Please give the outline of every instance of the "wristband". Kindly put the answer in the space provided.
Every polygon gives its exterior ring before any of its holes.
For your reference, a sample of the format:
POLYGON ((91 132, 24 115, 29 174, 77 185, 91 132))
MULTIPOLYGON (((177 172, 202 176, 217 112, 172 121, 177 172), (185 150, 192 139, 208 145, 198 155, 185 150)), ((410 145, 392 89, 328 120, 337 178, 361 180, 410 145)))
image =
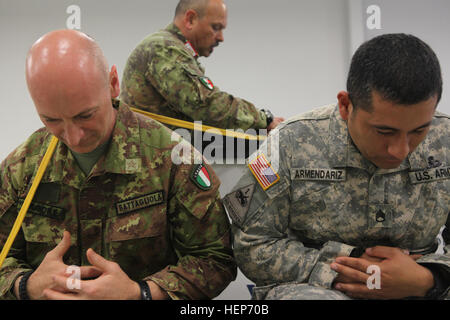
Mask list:
POLYGON ((27 282, 33 271, 29 271, 25 273, 24 273, 19 283, 19 296, 20 300, 30 300, 30 299, 27 292, 27 282))
POLYGON ((274 117, 272 113, 268 110, 261 109, 261 111, 263 111, 266 116, 266 121, 268 127, 272 121, 273 121, 274 117))
POLYGON ((152 300, 152 297, 151 292, 149 286, 147 282, 143 280, 139 281, 136 282, 139 284, 139 285, 141 293, 141 300, 152 300))

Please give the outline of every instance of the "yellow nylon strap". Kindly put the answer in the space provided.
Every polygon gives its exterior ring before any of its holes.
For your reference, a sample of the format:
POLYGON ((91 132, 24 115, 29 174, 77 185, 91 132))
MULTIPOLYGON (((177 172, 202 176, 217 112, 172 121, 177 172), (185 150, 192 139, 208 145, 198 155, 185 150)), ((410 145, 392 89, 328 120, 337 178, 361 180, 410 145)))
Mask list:
POLYGON ((41 180, 50 160, 58 142, 57 138, 53 136, 48 147, 40 165, 38 169, 35 177, 29 191, 27 195, 16 219, 12 229, 2 250, 0 254, 0 269, 20 229, 25 216, 41 180))
MULTIPOLYGON (((58 140, 57 138, 53 136, 47 149, 30 189, 20 210, 12 229, 0 254, 0 269, 20 229, 27 211, 29 207, 46 169, 57 144, 58 140)), ((194 123, 182 120, 172 118, 148 112, 135 108, 131 108, 133 111, 144 115, 162 123, 192 130, 199 130, 200 128, 194 123)), ((252 135, 234 131, 214 127, 205 125, 202 125, 200 129, 204 132, 208 130, 216 132, 213 133, 219 133, 224 136, 248 140, 262 140, 266 139, 266 136, 258 135, 252 135)))
POLYGON ((212 133, 220 134, 224 136, 242 139, 249 140, 262 140, 266 139, 266 136, 260 135, 254 135, 237 132, 233 130, 227 130, 210 126, 204 125, 199 126, 192 122, 176 119, 161 115, 130 107, 133 111, 144 115, 162 123, 167 124, 174 126, 188 129, 193 130, 200 130, 204 132, 208 130, 212 133))

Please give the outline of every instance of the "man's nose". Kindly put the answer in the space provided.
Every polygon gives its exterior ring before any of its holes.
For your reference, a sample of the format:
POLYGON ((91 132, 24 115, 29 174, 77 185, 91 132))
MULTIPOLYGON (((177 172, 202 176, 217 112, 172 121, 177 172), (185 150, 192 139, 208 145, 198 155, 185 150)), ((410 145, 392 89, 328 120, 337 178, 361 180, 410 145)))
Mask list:
POLYGON ((78 146, 84 135, 84 130, 77 126, 73 124, 68 124, 65 129, 63 138, 64 138, 68 145, 73 147, 78 146))
POLYGON ((224 38, 223 31, 219 31, 216 37, 216 40, 219 42, 223 42, 224 40, 224 38))
POLYGON ((403 161, 408 155, 410 151, 409 139, 406 135, 397 138, 389 145, 388 152, 391 156, 399 160, 403 161))

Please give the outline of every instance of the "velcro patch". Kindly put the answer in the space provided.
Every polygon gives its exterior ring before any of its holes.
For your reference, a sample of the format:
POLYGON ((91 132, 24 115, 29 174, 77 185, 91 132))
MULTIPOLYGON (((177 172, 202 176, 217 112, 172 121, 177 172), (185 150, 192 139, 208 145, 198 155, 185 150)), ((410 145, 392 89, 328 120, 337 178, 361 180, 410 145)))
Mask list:
MULTIPOLYGON (((65 214, 66 210, 63 208, 58 207, 39 202, 32 201, 29 207, 27 212, 32 214, 55 219, 60 220, 64 220, 65 218, 65 214)), ((19 199, 17 205, 19 212, 24 202, 24 199, 19 199)))
POLYGON ((141 167, 141 159, 137 158, 139 159, 126 159, 125 166, 125 171, 128 173, 134 173, 140 171, 141 167))
POLYGON ((441 167, 431 168, 423 170, 413 171, 409 172, 409 176, 410 178, 411 184, 416 184, 429 182, 441 180, 448 179, 450 178, 450 166, 446 166, 448 167, 441 167))
POLYGON ((303 180, 324 181, 346 181, 346 169, 315 168, 293 168, 290 170, 291 176, 291 180, 303 180))
POLYGON ((214 85, 210 79, 206 77, 199 77, 200 82, 207 88, 210 90, 213 90, 214 89, 214 85))
POLYGON ((160 204, 164 202, 164 193, 162 190, 156 192, 128 200, 123 201, 116 203, 116 210, 118 215, 132 212, 153 206, 160 204))
POLYGON ((236 224, 241 225, 250 206, 254 190, 254 183, 245 187, 239 189, 225 196, 223 200, 224 205, 227 211, 231 218, 236 224))
POLYGON ((256 179, 262 188, 266 190, 272 186, 280 180, 278 173, 276 172, 263 154, 260 154, 254 161, 249 162, 248 166, 256 179))
POLYGON ((207 190, 211 189, 212 185, 211 179, 209 173, 206 168, 203 164, 199 164, 195 166, 191 172, 190 177, 196 186, 202 190, 207 190))

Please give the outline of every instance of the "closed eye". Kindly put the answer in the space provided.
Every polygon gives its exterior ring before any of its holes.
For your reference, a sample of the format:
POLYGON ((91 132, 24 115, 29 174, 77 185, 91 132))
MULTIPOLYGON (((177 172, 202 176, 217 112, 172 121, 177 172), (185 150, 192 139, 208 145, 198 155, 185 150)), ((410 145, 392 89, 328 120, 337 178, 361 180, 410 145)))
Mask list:
POLYGON ((393 131, 387 131, 377 130, 377 133, 381 135, 388 136, 393 135, 396 133, 393 131))
POLYGON ((83 115, 79 115, 75 118, 82 120, 87 120, 91 118, 92 118, 93 114, 94 113, 90 113, 90 114, 83 115))
POLYGON ((49 123, 55 123, 59 121, 59 119, 47 118, 43 117, 45 118, 43 118, 44 122, 49 123))

